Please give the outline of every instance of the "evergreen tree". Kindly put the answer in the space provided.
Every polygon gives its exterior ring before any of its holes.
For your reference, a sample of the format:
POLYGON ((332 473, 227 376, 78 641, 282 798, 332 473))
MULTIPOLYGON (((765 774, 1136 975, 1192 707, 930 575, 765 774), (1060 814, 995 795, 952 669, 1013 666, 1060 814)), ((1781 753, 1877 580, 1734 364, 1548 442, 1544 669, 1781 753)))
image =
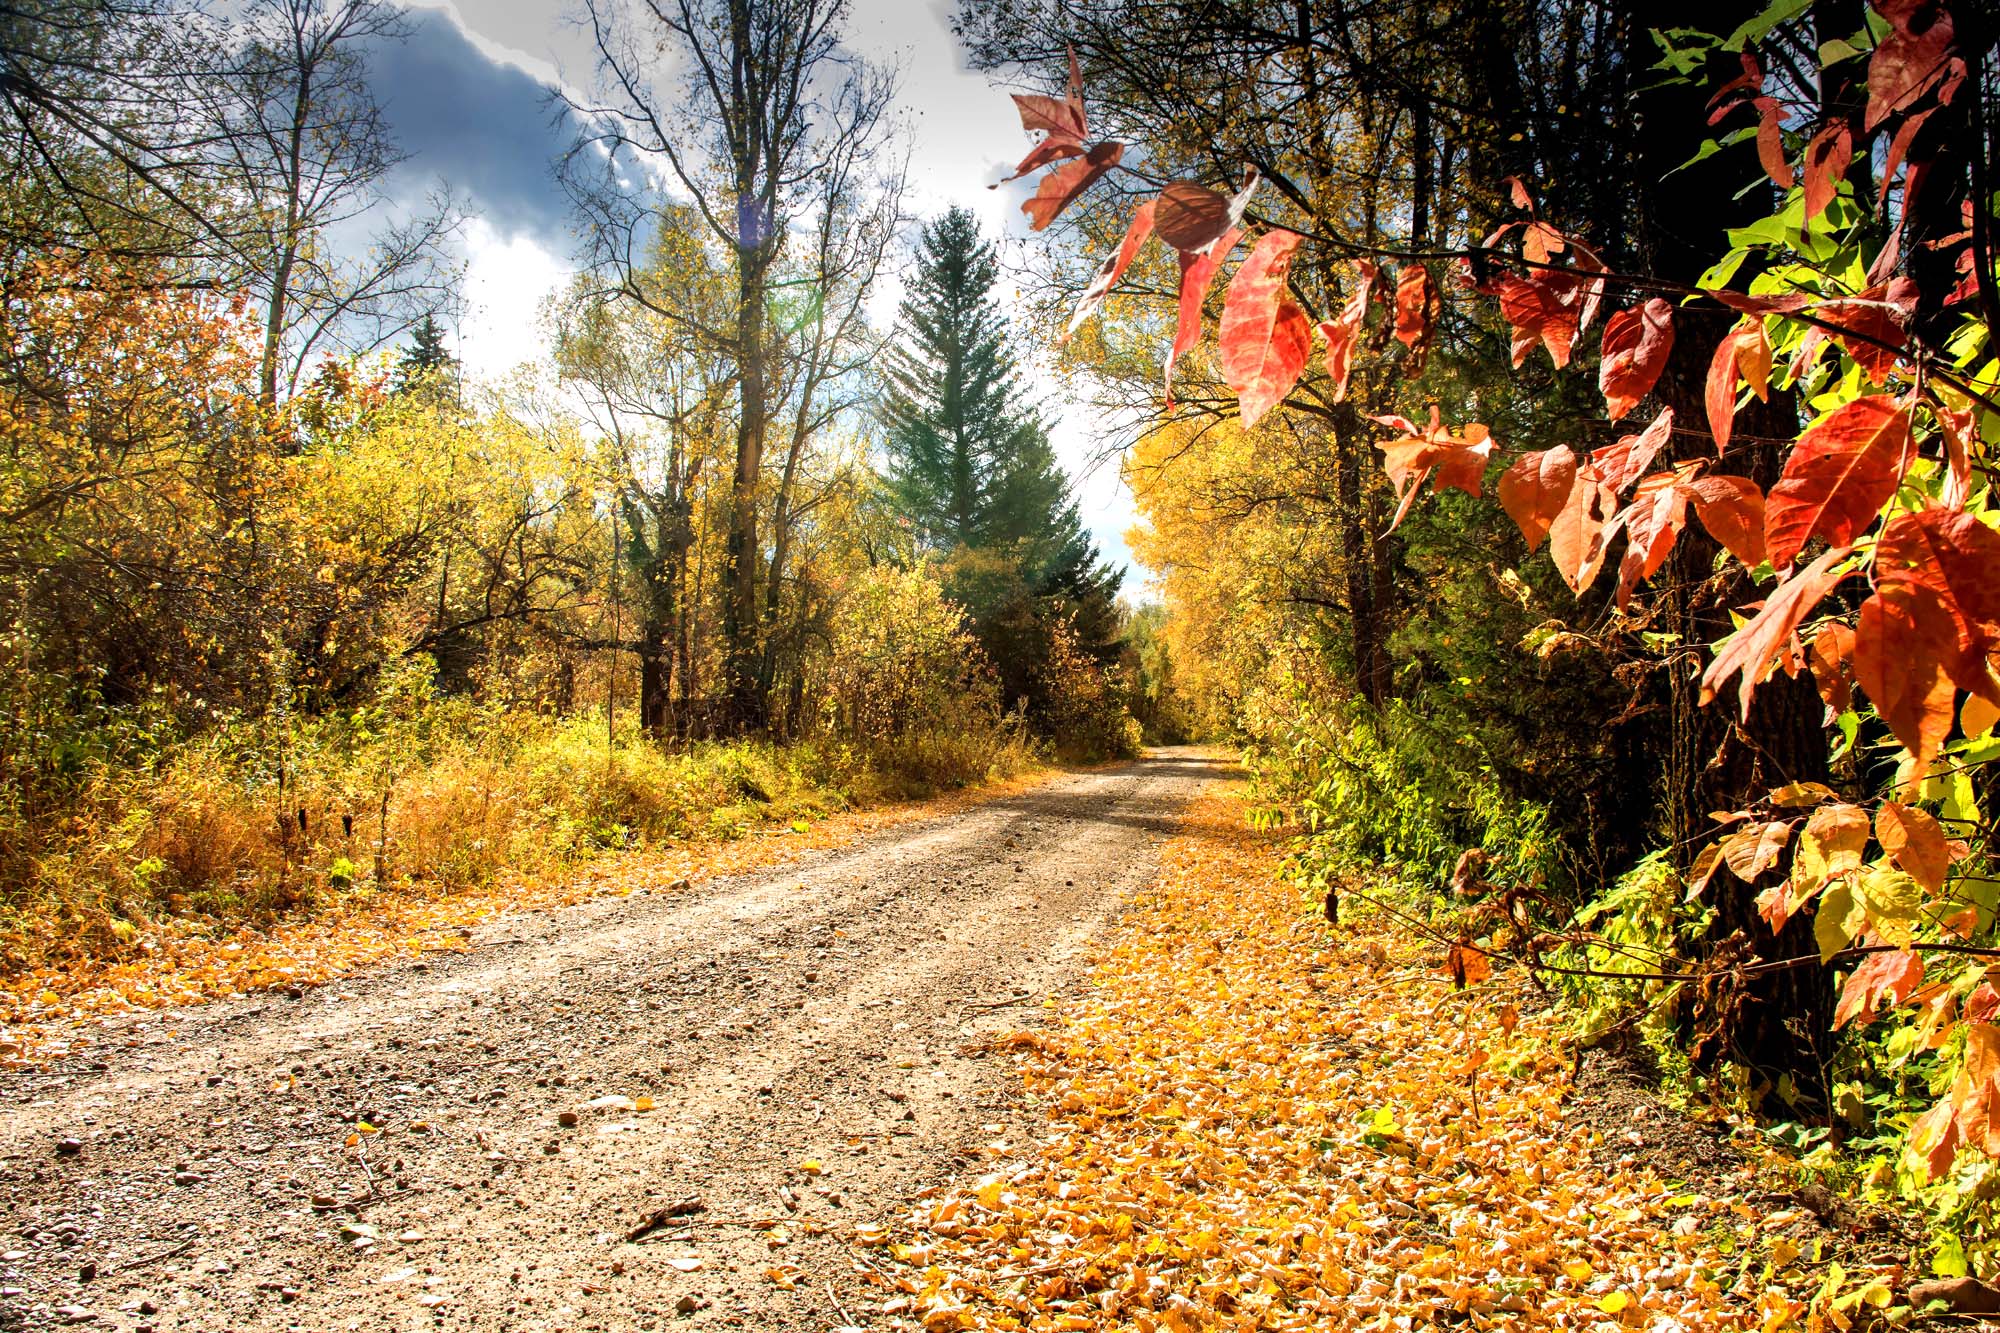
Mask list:
POLYGON ((397 363, 396 382, 398 391, 409 392, 419 389, 447 398, 455 385, 457 361, 446 345, 447 333, 428 311, 411 330, 411 341, 402 351, 397 363))
POLYGON ((1004 317, 990 294, 999 277, 994 255, 969 211, 956 207, 923 228, 914 277, 899 310, 899 328, 886 362, 887 391, 882 411, 890 463, 887 480, 896 506, 926 548, 943 553, 985 542, 984 526, 996 475, 1019 449, 1019 438, 1037 425, 1017 407, 1016 367, 1006 342, 1004 317))
POLYGON ((1005 318, 992 294, 1000 276, 994 254, 970 212, 956 207, 924 227, 912 279, 885 367, 887 390, 882 410, 889 460, 887 482, 893 509, 910 524, 920 548, 949 557, 947 586, 972 617, 980 640, 998 667, 1009 699, 1038 699, 1037 678, 1058 623, 1068 621, 1084 651, 1106 663, 1118 652, 1119 622, 1115 602, 1119 574, 1100 561, 1048 438, 1048 425, 1031 402, 1008 342, 1005 318))

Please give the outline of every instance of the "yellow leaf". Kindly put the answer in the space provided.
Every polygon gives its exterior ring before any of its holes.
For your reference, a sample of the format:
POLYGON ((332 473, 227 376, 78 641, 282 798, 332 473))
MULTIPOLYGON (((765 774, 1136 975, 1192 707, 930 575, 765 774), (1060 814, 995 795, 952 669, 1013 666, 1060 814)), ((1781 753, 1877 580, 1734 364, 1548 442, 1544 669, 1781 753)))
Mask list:
POLYGON ((800 1162, 798 1169, 807 1175, 819 1175, 822 1170, 822 1163, 817 1159, 808 1158, 800 1162))
POLYGON ((1596 1303, 1598 1308, 1605 1313, 1614 1315, 1624 1310, 1630 1303, 1630 1296, 1624 1291, 1613 1291, 1599 1299, 1596 1303))
POLYGON ((1571 1281, 1579 1283, 1587 1282, 1592 1276, 1594 1271, 1590 1263, 1580 1260, 1565 1261, 1562 1266, 1565 1273, 1571 1281))

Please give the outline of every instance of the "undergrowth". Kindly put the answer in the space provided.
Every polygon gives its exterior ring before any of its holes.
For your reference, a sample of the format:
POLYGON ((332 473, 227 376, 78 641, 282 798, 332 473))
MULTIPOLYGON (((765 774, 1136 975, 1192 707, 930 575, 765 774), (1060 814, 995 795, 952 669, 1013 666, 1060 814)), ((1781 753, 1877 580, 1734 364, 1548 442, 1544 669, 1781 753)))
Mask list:
POLYGON ((605 853, 676 840, 731 839, 760 826, 814 821, 832 812, 1012 776, 1041 758, 1019 727, 917 728, 868 744, 816 737, 784 744, 745 739, 666 748, 625 725, 609 736, 602 716, 554 717, 435 693, 428 662, 415 659, 386 677, 366 705, 307 718, 276 711, 254 719, 223 717, 196 735, 174 739, 133 710, 73 715, 40 735, 19 733, 0 758, 0 975, 141 949, 158 925, 217 934, 328 909, 354 895, 411 889, 437 893, 484 886, 501 874, 551 874, 605 853))
POLYGON ((1962 1151, 1951 1169, 1932 1181, 1908 1147, 1911 1125, 1944 1093, 1964 1061, 1964 1036, 1943 1023, 1980 979, 1976 966, 1843 1033, 1830 1067, 1827 1104, 1752 1104, 1749 1071, 1726 1060, 1695 1061, 1689 1035, 1701 1026, 1697 982, 1679 978, 1713 929, 1712 895, 1694 894, 1666 850, 1655 850, 1610 879, 1596 882, 1568 856, 1545 808, 1509 795, 1476 744, 1395 702, 1384 708, 1296 701, 1264 722, 1245 750, 1255 779, 1252 823, 1291 834, 1283 872, 1317 906, 1329 895, 1370 901, 1343 905, 1343 913, 1382 907, 1403 917, 1402 928, 1441 943, 1459 938, 1503 956, 1520 941, 1515 925, 1491 906, 1512 889, 1539 924, 1573 938, 1541 956, 1556 969, 1542 975, 1573 1047, 1615 1042, 1643 1048, 1662 1098, 1689 1111, 1754 1121, 1793 1185, 1817 1185, 1861 1208, 1917 1212, 1931 1234, 1922 1253, 1912 1256, 1917 1276, 1955 1277, 2000 1272, 2000 1167, 1984 1155, 1962 1151), (1452 884, 1459 859, 1470 848, 1485 854, 1472 892, 1452 884))

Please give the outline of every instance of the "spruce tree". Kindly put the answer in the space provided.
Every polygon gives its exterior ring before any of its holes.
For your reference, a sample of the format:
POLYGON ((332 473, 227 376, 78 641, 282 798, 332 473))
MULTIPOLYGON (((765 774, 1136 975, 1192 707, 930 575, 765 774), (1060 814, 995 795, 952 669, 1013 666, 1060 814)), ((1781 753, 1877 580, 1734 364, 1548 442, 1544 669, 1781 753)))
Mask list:
POLYGON ((981 641, 997 664, 1011 698, 1028 696, 1054 621, 1071 620, 1085 649, 1107 662, 1117 651, 1116 572, 1100 562, 1050 442, 1047 423, 1031 400, 1008 342, 1006 318, 992 295, 1000 275, 994 253, 969 211, 955 207, 923 228, 912 278, 886 362, 883 414, 889 467, 886 479, 893 507, 910 525, 922 549, 952 558, 951 592, 969 611, 981 641))
POLYGON ((440 401, 449 396, 455 387, 457 361, 447 347, 447 333, 428 311, 411 330, 411 339, 398 358, 396 373, 396 388, 402 392, 421 391, 434 394, 440 401))
POLYGON ((940 553, 984 543, 986 514, 995 475, 1015 449, 1015 436, 1033 427, 1016 406, 1015 365, 1006 343, 1004 316, 990 295, 999 275, 992 248, 981 237, 972 213, 955 207, 922 229, 914 276, 900 308, 898 330, 887 357, 883 415, 890 464, 887 479, 897 511, 909 521, 923 547, 940 553))

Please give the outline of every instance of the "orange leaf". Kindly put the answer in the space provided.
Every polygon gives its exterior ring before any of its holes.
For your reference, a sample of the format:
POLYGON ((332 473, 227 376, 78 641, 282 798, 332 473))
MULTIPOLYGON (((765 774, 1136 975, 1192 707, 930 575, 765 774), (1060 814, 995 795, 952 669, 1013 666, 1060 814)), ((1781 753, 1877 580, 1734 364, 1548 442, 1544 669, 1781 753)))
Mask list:
POLYGON ((1878 811, 1875 824, 1876 838, 1893 863, 1929 892, 1938 894, 1943 888, 1951 860, 1942 828, 1927 811, 1887 801, 1878 811))
POLYGON ((1829 707, 1837 712, 1845 712, 1851 707, 1852 701, 1854 631, 1850 627, 1839 624, 1827 624, 1815 636, 1808 654, 1808 659, 1821 695, 1829 707))
POLYGON ((1477 984, 1491 977, 1491 967, 1488 957, 1465 940, 1451 946, 1442 969, 1453 979, 1455 989, 1464 990, 1468 985, 1477 984))
POLYGON ((1885 395, 1858 398, 1819 418, 1803 433, 1766 500, 1766 549, 1775 568, 1786 569, 1809 539, 1820 536, 1835 546, 1850 544, 1872 524, 1883 505, 1892 497, 1912 457, 1909 407, 1885 395))
POLYGON ((1023 203, 1021 210, 1029 216, 1031 230, 1039 231, 1048 227, 1063 210, 1090 185, 1114 167, 1122 157, 1123 144, 1112 140, 1092 145, 1083 156, 1052 171, 1043 178, 1035 194, 1023 203))
POLYGON ((1606 531, 1616 499, 1615 493, 1590 466, 1582 466, 1577 469, 1574 483, 1562 509, 1550 527, 1549 538, 1552 558, 1561 577, 1578 595, 1593 582, 1606 551, 1606 531))
POLYGON ((1507 468, 1497 483, 1497 497, 1505 512, 1515 521, 1532 552, 1547 538, 1553 523, 1566 504, 1575 484, 1577 461, 1573 452, 1564 444, 1549 449, 1525 454, 1507 468))
POLYGON ((1344 401, 1350 379, 1352 351, 1366 315, 1378 266, 1369 261, 1361 260, 1356 262, 1361 276, 1341 314, 1334 320, 1321 322, 1318 327, 1326 341, 1325 366, 1332 383, 1331 397, 1334 402, 1344 401))
POLYGON ((1834 1014, 1833 1027, 1838 1029, 1857 1016, 1868 1022, 1880 1008, 1895 1006, 1903 1002, 1922 984, 1924 968, 1921 958, 1912 950, 1868 954, 1845 982, 1834 1014))
POLYGON ((1427 270, 1422 264, 1408 264, 1403 267, 1399 275, 1395 300, 1396 315, 1393 335, 1419 356, 1431 333, 1435 290, 1427 270))
POLYGON ((1663 563, 1685 525, 1689 492, 1680 485, 1678 473, 1658 472, 1642 480, 1633 501, 1623 516, 1627 541, 1620 568, 1615 600, 1622 611, 1628 604, 1638 580, 1651 577, 1663 563))
POLYGON ((1767 399, 1771 351, 1761 320, 1752 318, 1734 329, 1718 344, 1709 369, 1705 392, 1705 408, 1718 453, 1725 451, 1732 432, 1739 374, 1748 381, 1759 400, 1767 399))
POLYGON ((1780 584, 1749 623, 1732 636, 1719 650, 1702 677, 1700 701, 1707 704, 1731 676, 1740 674, 1739 703, 1746 719, 1752 693, 1782 659, 1801 622, 1845 575, 1835 569, 1852 551, 1843 545, 1825 552, 1811 564, 1780 584))
POLYGON ((1556 368, 1560 369, 1569 363, 1573 341, 1578 331, 1578 311, 1560 299, 1555 288, 1547 281, 1508 276, 1499 286, 1498 297, 1501 312, 1512 328, 1511 356, 1513 365, 1518 367, 1538 343, 1546 348, 1556 368))
POLYGON ((1303 237, 1284 229, 1265 233, 1237 271, 1229 287, 1218 338, 1221 365, 1228 385, 1238 394, 1243 429, 1250 429, 1291 390, 1303 369, 1310 351, 1311 329, 1307 317, 1285 289, 1292 256, 1303 237))
POLYGON ((1671 305, 1657 296, 1637 307, 1617 312, 1607 320, 1602 340, 1599 379, 1611 420, 1621 419, 1653 389, 1670 356, 1674 339, 1671 305))
POLYGON ((1765 500, 1757 485, 1748 478, 1731 475, 1707 475, 1683 485, 1693 502, 1697 518, 1712 537, 1745 565, 1753 569, 1764 562, 1765 500))
POLYGON ((1595 450, 1591 456, 1591 463, 1603 482, 1615 492, 1622 493, 1647 472, 1655 458, 1670 440, 1674 417, 1671 407, 1663 409, 1641 434, 1624 436, 1612 445, 1595 450))
POLYGON ((1436 489, 1458 489, 1473 495, 1479 494, 1484 471, 1495 446, 1485 425, 1469 423, 1461 435, 1452 435, 1441 426, 1437 407, 1432 405, 1428 427, 1421 430, 1405 417, 1388 415, 1370 418, 1400 431, 1400 437, 1376 446, 1384 451, 1384 467, 1401 500, 1390 530, 1401 523, 1425 479, 1437 472, 1436 489))

